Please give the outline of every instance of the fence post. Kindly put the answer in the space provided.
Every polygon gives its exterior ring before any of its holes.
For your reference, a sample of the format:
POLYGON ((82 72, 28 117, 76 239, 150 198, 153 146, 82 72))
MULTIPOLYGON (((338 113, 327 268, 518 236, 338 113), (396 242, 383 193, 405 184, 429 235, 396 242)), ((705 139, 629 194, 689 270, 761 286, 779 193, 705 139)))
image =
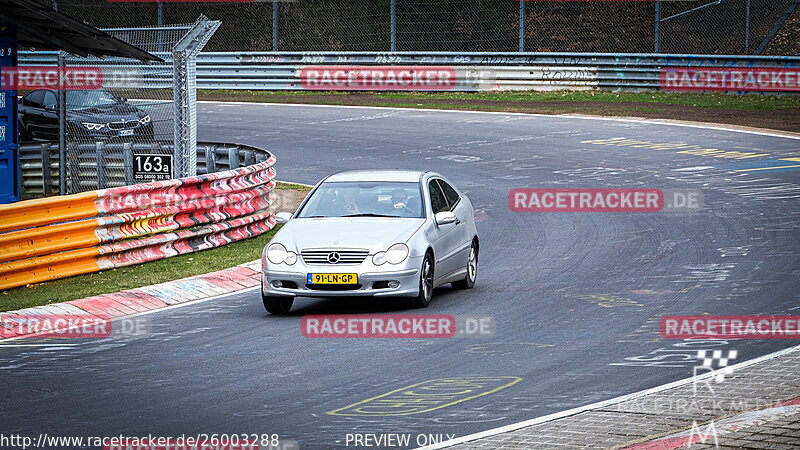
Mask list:
POLYGON ((396 50, 396 0, 390 0, 390 51, 395 52, 396 50))
MULTIPOLYGON (((59 156, 59 189, 60 195, 66 195, 66 118, 66 94, 64 89, 57 90, 58 100, 58 134, 59 156)), ((60 51, 58 55, 58 64, 59 70, 62 74, 65 67, 65 51, 60 51)))
POLYGON ((655 42, 655 46, 654 53, 660 53, 661 49, 661 0, 657 0, 655 3, 655 34, 654 38, 655 42))
POLYGON ((132 143, 131 142, 127 142, 123 144, 122 154, 123 152, 123 167, 125 183, 126 185, 130 185, 134 184, 134 179, 132 143))
POLYGON ((278 2, 273 0, 272 5, 272 51, 278 51, 278 2))
POLYGON ((751 4, 751 0, 746 0, 745 27, 745 43, 744 54, 747 54, 749 51, 750 29, 750 22, 751 4))
MULTIPOLYGON (((157 4, 157 24, 159 28, 163 26, 163 3, 159 1, 157 4)), ((157 36, 157 49, 159 52, 163 51, 163 37, 162 30, 159 29, 157 36)))
POLYGON ((525 6, 526 0, 519 0, 520 7, 519 8, 519 52, 525 52, 525 6))
POLYGON ((42 175, 43 187, 43 192, 46 197, 52 195, 51 175, 50 152, 50 143, 41 144, 42 175))
POLYGON ((218 28, 222 22, 208 20, 203 15, 172 49, 173 58, 174 126, 174 150, 175 178, 187 177, 196 175, 197 152, 196 145, 197 126, 196 105, 196 59, 199 53, 218 28))

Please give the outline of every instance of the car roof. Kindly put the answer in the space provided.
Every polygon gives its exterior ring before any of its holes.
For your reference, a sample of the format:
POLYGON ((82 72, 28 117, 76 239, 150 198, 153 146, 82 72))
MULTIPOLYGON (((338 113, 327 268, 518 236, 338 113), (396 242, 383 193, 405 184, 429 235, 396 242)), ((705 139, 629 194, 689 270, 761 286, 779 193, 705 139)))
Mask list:
POLYGON ((421 177, 427 172, 421 171, 399 170, 355 170, 336 173, 328 177, 325 181, 330 182, 361 181, 375 181, 398 182, 419 182, 421 177))

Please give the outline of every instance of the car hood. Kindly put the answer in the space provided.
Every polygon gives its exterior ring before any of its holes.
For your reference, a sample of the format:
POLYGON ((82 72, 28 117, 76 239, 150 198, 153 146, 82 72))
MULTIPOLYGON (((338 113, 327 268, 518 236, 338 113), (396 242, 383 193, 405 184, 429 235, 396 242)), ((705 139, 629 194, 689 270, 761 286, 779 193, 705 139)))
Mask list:
POLYGON ((352 248, 369 249, 370 253, 385 250, 394 243, 405 242, 423 225, 425 219, 419 218, 362 218, 299 218, 293 219, 283 226, 273 241, 283 243, 289 250, 298 251, 311 248, 352 248))
POLYGON ((112 105, 75 109, 68 109, 67 114, 69 119, 90 121, 95 122, 110 122, 126 120, 137 120, 145 115, 139 109, 126 103, 112 105))

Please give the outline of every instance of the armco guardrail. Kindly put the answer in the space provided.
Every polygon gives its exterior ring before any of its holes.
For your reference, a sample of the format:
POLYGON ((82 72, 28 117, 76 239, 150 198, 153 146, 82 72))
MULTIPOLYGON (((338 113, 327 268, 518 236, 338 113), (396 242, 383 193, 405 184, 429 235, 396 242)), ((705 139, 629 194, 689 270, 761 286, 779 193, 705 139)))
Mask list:
MULTIPOLYGON (((372 67, 377 66, 441 66, 452 70, 454 78, 447 89, 456 91, 592 89, 597 88, 613 90, 662 90, 664 70, 670 68, 738 68, 742 69, 765 68, 800 69, 800 57, 790 56, 692 55, 581 53, 475 53, 417 52, 376 53, 366 52, 204 52, 197 59, 197 87, 203 89, 262 90, 299 90, 311 87, 304 77, 304 69, 316 66, 372 67)), ((20 65, 55 65, 57 55, 52 52, 20 52, 20 65)), ((171 82, 168 74, 160 74, 146 67, 136 66, 150 83, 166 86, 171 82)), ((420 84, 400 89, 427 90, 441 90, 441 88, 420 84)), ((778 84, 772 92, 797 91, 778 84)), ((386 90, 385 85, 379 84, 358 89, 386 90)), ((109 60, 101 64, 115 65, 115 61, 109 60)), ((736 92, 737 89, 710 89, 736 92)))
MULTIPOLYGON (((68 161, 69 185, 68 192, 79 192, 134 184, 133 155, 158 153, 168 155, 173 153, 172 143, 149 144, 113 143, 98 142, 94 144, 78 144, 69 152, 80 157, 68 161)), ((57 143, 45 142, 23 144, 19 147, 21 195, 25 198, 48 196, 59 192, 59 151, 57 143)), ((264 150, 243 145, 199 142, 197 146, 197 174, 212 173, 252 165, 267 160, 271 155, 264 150)))
POLYGON ((131 265, 210 248, 264 233, 273 227, 275 222, 268 209, 274 198, 275 158, 270 154, 267 159, 259 163, 231 170, 190 177, 26 201, 0 207, 0 290, 64 277, 131 265))

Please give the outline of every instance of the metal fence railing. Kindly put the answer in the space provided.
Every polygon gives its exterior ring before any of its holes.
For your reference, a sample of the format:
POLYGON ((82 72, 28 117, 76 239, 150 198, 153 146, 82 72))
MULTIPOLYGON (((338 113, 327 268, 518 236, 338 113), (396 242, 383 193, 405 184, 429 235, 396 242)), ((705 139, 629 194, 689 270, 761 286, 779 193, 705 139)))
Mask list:
MULTIPOLYGON (((793 69, 800 68, 800 57, 778 56, 631 54, 583 53, 515 53, 478 52, 472 53, 423 52, 405 52, 385 53, 363 52, 206 52, 198 55, 196 72, 198 89, 261 90, 300 90, 310 88, 303 70, 312 67, 342 67, 346 70, 358 70, 365 67, 443 67, 453 72, 453 81, 447 91, 592 89, 597 88, 611 90, 658 90, 662 88, 662 73, 666 68, 681 67, 724 68, 776 68, 793 69)), ((43 52, 31 53, 21 52, 19 64, 40 65, 52 64, 55 54, 43 52)), ((432 90, 422 86, 415 86, 412 90, 432 90)), ((383 86, 373 86, 372 90, 388 90, 383 86)))
MULTIPOLYGON (((135 180, 134 155, 151 154, 171 155, 174 151, 171 143, 154 144, 138 143, 100 143, 79 145, 71 151, 83 155, 80 160, 76 159, 67 162, 69 170, 82 175, 67 180, 80 186, 70 186, 70 191, 79 192, 131 185, 142 180, 135 180)), ((33 144, 24 144, 19 147, 20 165, 21 191, 23 199, 53 195, 59 193, 59 149, 57 143, 45 142, 33 144)), ((200 175, 230 170, 263 162, 270 157, 270 153, 257 148, 243 145, 199 142, 197 146, 197 174, 200 175)))
POLYGON ((97 171, 85 171, 82 167, 95 165, 96 148, 110 148, 127 144, 137 147, 157 146, 161 148, 163 143, 170 143, 173 153, 169 160, 169 176, 177 178, 196 175, 196 99, 195 58, 221 23, 201 17, 191 24, 159 27, 115 28, 105 30, 114 36, 147 49, 163 49, 157 54, 162 61, 146 64, 134 59, 117 57, 101 58, 70 55, 64 52, 48 52, 32 55, 32 71, 48 71, 49 67, 58 66, 57 70, 92 75, 94 83, 54 90, 35 87, 25 94, 20 103, 20 144, 45 141, 57 142, 60 148, 59 165, 63 169, 53 172, 61 194, 75 193, 104 184, 97 171))

